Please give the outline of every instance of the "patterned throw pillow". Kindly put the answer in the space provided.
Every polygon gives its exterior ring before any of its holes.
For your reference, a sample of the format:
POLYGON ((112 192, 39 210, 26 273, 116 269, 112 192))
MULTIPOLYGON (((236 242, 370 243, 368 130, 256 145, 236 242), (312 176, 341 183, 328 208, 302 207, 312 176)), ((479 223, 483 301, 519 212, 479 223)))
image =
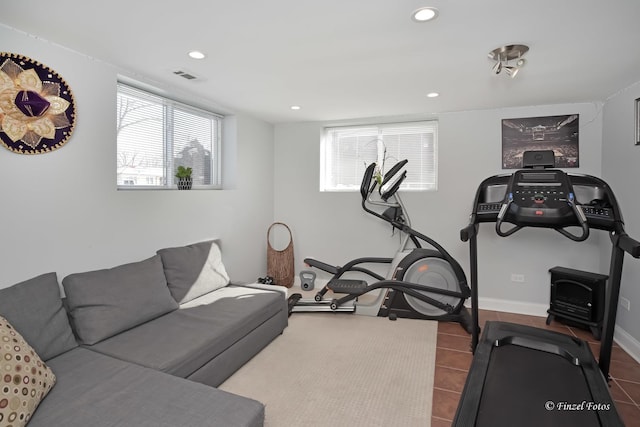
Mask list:
POLYGON ((0 427, 8 426, 17 427, 22 427, 26 425, 39 404, 55 384, 56 378, 50 368, 43 363, 41 359, 24 339, 9 323, 4 317, 0 316, 0 427))

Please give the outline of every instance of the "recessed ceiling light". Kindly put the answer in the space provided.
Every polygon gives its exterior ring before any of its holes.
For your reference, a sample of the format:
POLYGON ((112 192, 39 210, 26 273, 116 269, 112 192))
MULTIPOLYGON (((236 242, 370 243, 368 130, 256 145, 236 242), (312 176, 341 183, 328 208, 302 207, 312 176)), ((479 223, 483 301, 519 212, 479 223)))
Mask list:
POLYGON ((289 108, 292 110, 299 110, 302 108, 298 105, 293 105, 289 108))
POLYGON ((416 10, 412 13, 412 19, 416 22, 426 22, 435 19, 438 15, 438 9, 431 7, 424 7, 416 10))
POLYGON ((205 54, 199 51, 193 50, 195 51, 190 51, 188 54, 191 58, 196 59, 203 59, 207 56, 205 54))
POLYGON ((439 96, 440 94, 437 92, 431 92, 426 95, 429 98, 435 98, 439 96))

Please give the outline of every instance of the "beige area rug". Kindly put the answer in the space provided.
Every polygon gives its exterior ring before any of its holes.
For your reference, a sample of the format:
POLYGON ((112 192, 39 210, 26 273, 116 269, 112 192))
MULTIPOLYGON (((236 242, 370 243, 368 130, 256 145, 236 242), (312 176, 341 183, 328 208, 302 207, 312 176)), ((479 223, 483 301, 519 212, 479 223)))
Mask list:
POLYGON ((289 325, 282 334, 218 388, 263 402, 266 408, 266 427, 288 427, 309 426, 424 427, 430 425, 431 419, 437 333, 437 322, 424 320, 402 319, 391 321, 386 318, 362 316, 344 313, 293 313, 289 319, 289 325))

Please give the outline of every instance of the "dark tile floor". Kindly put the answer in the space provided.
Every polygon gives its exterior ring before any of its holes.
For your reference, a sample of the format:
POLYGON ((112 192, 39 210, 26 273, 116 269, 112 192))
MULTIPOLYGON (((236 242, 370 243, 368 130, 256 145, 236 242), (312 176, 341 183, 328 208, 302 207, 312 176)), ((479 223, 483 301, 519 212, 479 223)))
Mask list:
MULTIPOLYGON (((441 322, 438 326, 438 334, 433 399, 432 426, 437 427, 451 426, 471 362, 470 337, 458 324, 441 322)), ((628 427, 640 427, 640 364, 614 343, 610 372, 611 377, 610 390, 618 411, 628 427)), ((555 321, 546 326, 545 318, 484 310, 480 310, 480 325, 489 320, 506 321, 549 329, 576 336, 589 342, 595 355, 599 354, 599 342, 594 339, 590 332, 578 328, 570 327, 555 321)))

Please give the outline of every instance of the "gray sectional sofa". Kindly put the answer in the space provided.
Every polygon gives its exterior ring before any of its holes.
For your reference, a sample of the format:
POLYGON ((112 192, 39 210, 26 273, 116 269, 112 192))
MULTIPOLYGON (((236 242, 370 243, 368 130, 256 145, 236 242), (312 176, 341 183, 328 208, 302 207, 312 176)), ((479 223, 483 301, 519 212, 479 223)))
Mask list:
MULTIPOLYGON (((28 387, 7 385, 0 389, 0 425, 10 417, 27 422, 29 427, 76 427, 129 426, 142 427, 263 426, 264 406, 260 402, 225 392, 215 388, 283 331, 289 321, 285 288, 259 284, 231 285, 217 243, 208 241, 182 247, 162 249, 149 259, 109 269, 73 274, 63 278, 64 300, 55 273, 46 274, 0 290, 0 316, 5 319, 11 338, 16 330, 31 348, 33 357, 17 356, 17 364, 39 357, 55 376, 53 387, 48 391, 29 392, 28 387), (30 396, 32 401, 19 404, 19 399, 30 396)), ((32 379, 24 375, 24 383, 36 387, 42 380, 35 380, 38 364, 32 379)), ((7 359, 11 359, 12 346, 5 345, 0 350, 7 359)), ((15 384, 20 384, 22 376, 3 376, 15 384)), ((9 362, 4 370, 12 369, 9 362)))

